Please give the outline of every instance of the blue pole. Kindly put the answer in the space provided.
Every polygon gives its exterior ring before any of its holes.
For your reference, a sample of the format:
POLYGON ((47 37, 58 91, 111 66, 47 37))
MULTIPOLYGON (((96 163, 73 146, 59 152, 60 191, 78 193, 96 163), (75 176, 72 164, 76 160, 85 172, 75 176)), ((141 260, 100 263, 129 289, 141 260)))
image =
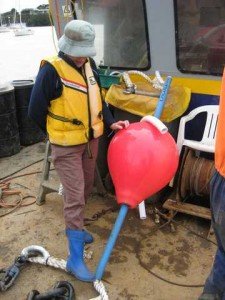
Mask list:
POLYGON ((109 239, 106 246, 103 254, 97 267, 96 272, 96 278, 97 280, 101 280, 102 277, 107 263, 108 263, 109 258, 115 244, 120 231, 128 211, 128 206, 124 204, 122 204, 119 213, 112 231, 111 232, 109 239))
MULTIPOLYGON (((102 277, 106 266, 108 262, 109 258, 115 244, 120 231, 128 211, 128 206, 124 204, 121 207, 117 218, 112 231, 111 232, 109 239, 103 253, 96 270, 96 279, 100 281, 102 277)), ((169 88, 171 83, 172 77, 168 76, 164 84, 163 89, 160 95, 160 96, 154 115, 155 117, 160 118, 167 96, 169 88)))
POLYGON ((156 117, 159 119, 160 119, 165 103, 169 89, 172 79, 172 77, 170 76, 168 76, 163 86, 163 88, 158 101, 156 109, 154 115, 156 117))

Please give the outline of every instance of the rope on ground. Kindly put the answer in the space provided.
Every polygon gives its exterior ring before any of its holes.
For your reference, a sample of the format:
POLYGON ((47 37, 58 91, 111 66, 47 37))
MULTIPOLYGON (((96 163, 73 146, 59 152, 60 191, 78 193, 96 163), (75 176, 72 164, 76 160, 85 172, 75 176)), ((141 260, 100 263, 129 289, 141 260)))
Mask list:
POLYGON ((10 182, 5 183, 1 182, 0 183, 0 208, 10 209, 10 210, 2 214, 0 214, 0 217, 2 217, 11 213, 20 207, 27 206, 32 204, 35 203, 36 199, 36 197, 31 195, 23 196, 21 191, 20 190, 12 189, 10 187, 10 182), (5 198, 11 195, 16 195, 20 198, 18 199, 17 199, 13 202, 10 203, 6 202, 5 198), (33 198, 35 199, 27 203, 24 203, 24 200, 28 198, 33 198))
POLYGON ((2 177, 0 177, 0 180, 3 180, 7 178, 8 180, 9 176, 11 176, 29 167, 44 160, 45 159, 41 159, 39 160, 34 162, 16 171, 6 176, 2 177))
POLYGON ((108 300, 109 298, 109 297, 105 289, 105 287, 102 282, 103 281, 96 280, 93 282, 95 290, 100 294, 100 296, 93 298, 89 299, 92 300, 108 300))
MULTIPOLYGON (((66 261, 62 259, 60 259, 50 256, 49 252, 47 250, 40 246, 34 245, 32 245, 27 247, 22 250, 21 255, 22 256, 26 257, 27 261, 34 263, 42 264, 48 266, 49 266, 67 271, 66 268, 66 261)), ((94 298, 89 299, 91 300, 108 300, 109 298, 104 285, 102 281, 96 280, 93 283, 94 287, 96 290, 100 295, 94 298)), ((88 258, 91 256, 86 252, 84 252, 84 258, 88 258)))
MULTIPOLYGON (((13 179, 22 177, 36 174, 41 173, 44 171, 36 171, 32 172, 26 173, 23 174, 11 177, 5 177, 7 178, 0 182, 4 183, 7 182, 8 182, 8 181, 13 179)), ((53 168, 48 171, 51 171, 56 170, 53 168)), ((20 172, 22 170, 18 170, 16 173, 20 172)))
MULTIPOLYGON (((8 177, 21 171, 28 167, 41 161, 43 161, 43 159, 41 159, 25 167, 20 169, 13 173, 0 179, 0 208, 13 208, 5 213, 1 214, 0 213, 0 217, 6 216, 7 215, 15 211, 17 208, 34 204, 36 201, 36 197, 32 195, 22 196, 22 192, 19 190, 10 190, 10 181, 13 179, 35 174, 42 173, 42 171, 36 171, 23 174, 10 177, 8 177), (20 199, 18 199, 12 203, 6 203, 6 201, 2 198, 10 195, 18 195, 20 199), (35 199, 27 203, 24 203, 24 200, 28 198, 33 198, 35 199)), ((54 168, 53 167, 50 171, 54 170, 54 168)))

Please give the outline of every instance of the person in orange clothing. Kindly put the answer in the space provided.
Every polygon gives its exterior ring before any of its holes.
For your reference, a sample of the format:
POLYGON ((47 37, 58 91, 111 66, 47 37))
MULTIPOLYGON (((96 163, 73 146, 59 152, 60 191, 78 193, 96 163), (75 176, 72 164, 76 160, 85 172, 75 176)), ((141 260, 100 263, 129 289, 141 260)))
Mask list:
POLYGON ((210 187, 210 201, 212 217, 212 223, 216 237, 218 246, 213 265, 210 273, 205 283, 204 289, 202 294, 199 298, 199 300, 225 300, 225 124, 224 120, 225 116, 225 68, 224 70, 221 89, 219 114, 218 121, 216 138, 215 155, 215 166, 216 170, 211 180, 210 187))

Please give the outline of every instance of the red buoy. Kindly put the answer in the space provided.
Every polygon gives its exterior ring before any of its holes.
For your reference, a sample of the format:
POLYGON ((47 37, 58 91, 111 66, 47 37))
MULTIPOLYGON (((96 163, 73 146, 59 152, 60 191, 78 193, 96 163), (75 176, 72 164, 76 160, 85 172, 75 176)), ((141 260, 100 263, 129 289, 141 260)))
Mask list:
POLYGON ((173 138, 168 132, 162 134, 153 124, 146 122, 131 123, 128 128, 118 131, 110 143, 108 151, 108 160, 109 170, 115 187, 116 197, 119 204, 125 204, 134 209, 139 203, 157 192, 167 185, 174 176, 178 166, 178 158, 179 158, 176 144, 173 138))

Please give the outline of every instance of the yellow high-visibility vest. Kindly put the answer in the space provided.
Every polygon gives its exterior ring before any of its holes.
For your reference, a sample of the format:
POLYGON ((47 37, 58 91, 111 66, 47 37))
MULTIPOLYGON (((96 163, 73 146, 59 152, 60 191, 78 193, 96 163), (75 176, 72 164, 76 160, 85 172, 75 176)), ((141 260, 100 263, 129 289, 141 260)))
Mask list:
POLYGON ((84 71, 86 78, 86 82, 82 75, 75 69, 58 56, 48 58, 42 61, 41 66, 45 63, 48 62, 55 68, 62 82, 63 88, 61 96, 51 101, 47 118, 47 130, 50 142, 57 145, 67 146, 83 144, 89 141, 90 137, 90 130, 93 130, 93 137, 96 138, 103 134, 102 107, 102 101, 99 87, 94 77, 89 60, 84 65, 84 71))

